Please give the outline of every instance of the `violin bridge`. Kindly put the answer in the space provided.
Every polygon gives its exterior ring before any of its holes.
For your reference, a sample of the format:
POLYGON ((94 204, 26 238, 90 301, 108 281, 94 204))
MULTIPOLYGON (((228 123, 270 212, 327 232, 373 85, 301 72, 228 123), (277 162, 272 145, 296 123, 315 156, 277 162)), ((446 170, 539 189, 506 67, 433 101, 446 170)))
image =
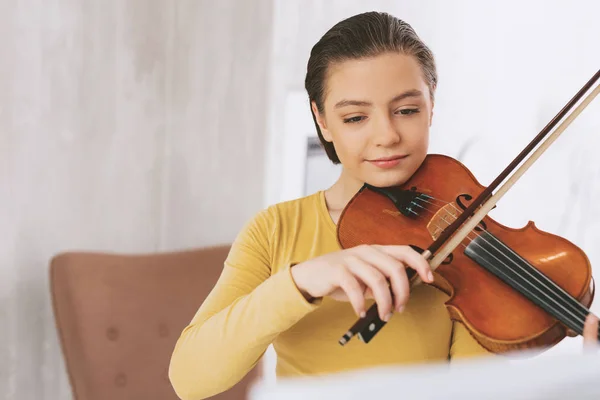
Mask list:
POLYGON ((453 203, 449 203, 438 210, 432 217, 427 225, 427 228, 432 238, 436 240, 448 226, 452 224, 459 215, 459 208, 453 203))

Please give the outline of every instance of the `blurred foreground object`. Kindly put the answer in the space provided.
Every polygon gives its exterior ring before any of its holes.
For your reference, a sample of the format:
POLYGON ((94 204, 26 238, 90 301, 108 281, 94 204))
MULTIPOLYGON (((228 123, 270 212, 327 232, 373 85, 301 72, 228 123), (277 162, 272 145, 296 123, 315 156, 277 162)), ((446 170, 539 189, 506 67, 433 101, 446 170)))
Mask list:
POLYGON ((379 368, 312 378, 298 378, 281 381, 277 384, 266 382, 261 382, 251 388, 249 399, 254 400, 272 400, 276 399, 297 400, 342 399, 346 400, 383 399, 409 399, 413 400, 432 399, 468 399, 505 400, 600 399, 600 352, 595 354, 544 356, 512 363, 504 356, 455 361, 451 364, 443 363, 418 366, 379 368))

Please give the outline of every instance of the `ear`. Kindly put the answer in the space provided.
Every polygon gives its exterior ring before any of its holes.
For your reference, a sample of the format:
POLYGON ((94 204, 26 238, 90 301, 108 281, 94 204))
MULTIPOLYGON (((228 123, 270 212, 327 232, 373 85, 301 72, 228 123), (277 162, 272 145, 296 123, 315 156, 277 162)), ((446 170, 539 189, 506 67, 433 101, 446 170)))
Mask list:
POLYGON ((328 131, 324 116, 320 114, 317 107, 315 102, 313 100, 311 103, 311 108, 321 132, 324 139, 328 142, 332 142, 332 138, 330 132, 328 131))

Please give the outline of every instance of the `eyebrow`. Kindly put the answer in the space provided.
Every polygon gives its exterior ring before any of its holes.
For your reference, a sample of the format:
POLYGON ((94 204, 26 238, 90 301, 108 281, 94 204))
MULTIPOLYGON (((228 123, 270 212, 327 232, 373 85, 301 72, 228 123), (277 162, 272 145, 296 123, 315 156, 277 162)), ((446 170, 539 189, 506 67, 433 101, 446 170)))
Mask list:
MULTIPOLYGON (((342 100, 334 105, 334 109, 341 108, 347 106, 372 106, 372 103, 366 101, 354 100, 342 100)), ((393 98, 390 102, 395 102, 411 97, 421 97, 423 93, 420 90, 412 89, 398 95, 393 98)))

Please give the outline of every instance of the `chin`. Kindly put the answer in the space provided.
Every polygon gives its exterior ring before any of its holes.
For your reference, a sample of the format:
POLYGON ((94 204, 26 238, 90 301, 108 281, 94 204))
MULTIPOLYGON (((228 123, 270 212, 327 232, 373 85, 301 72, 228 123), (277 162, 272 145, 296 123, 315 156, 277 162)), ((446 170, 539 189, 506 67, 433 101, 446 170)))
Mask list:
POLYGON ((410 172, 400 171, 387 171, 373 174, 369 174, 363 181, 373 186, 378 187, 385 187, 398 186, 403 184, 410 179, 412 175, 410 172))
POLYGON ((422 157, 416 157, 413 155, 402 164, 390 169, 380 169, 369 164, 362 172, 365 179, 363 181, 373 186, 380 187, 389 187, 402 185, 409 181, 416 171, 418 170, 426 155, 425 153, 422 157))

